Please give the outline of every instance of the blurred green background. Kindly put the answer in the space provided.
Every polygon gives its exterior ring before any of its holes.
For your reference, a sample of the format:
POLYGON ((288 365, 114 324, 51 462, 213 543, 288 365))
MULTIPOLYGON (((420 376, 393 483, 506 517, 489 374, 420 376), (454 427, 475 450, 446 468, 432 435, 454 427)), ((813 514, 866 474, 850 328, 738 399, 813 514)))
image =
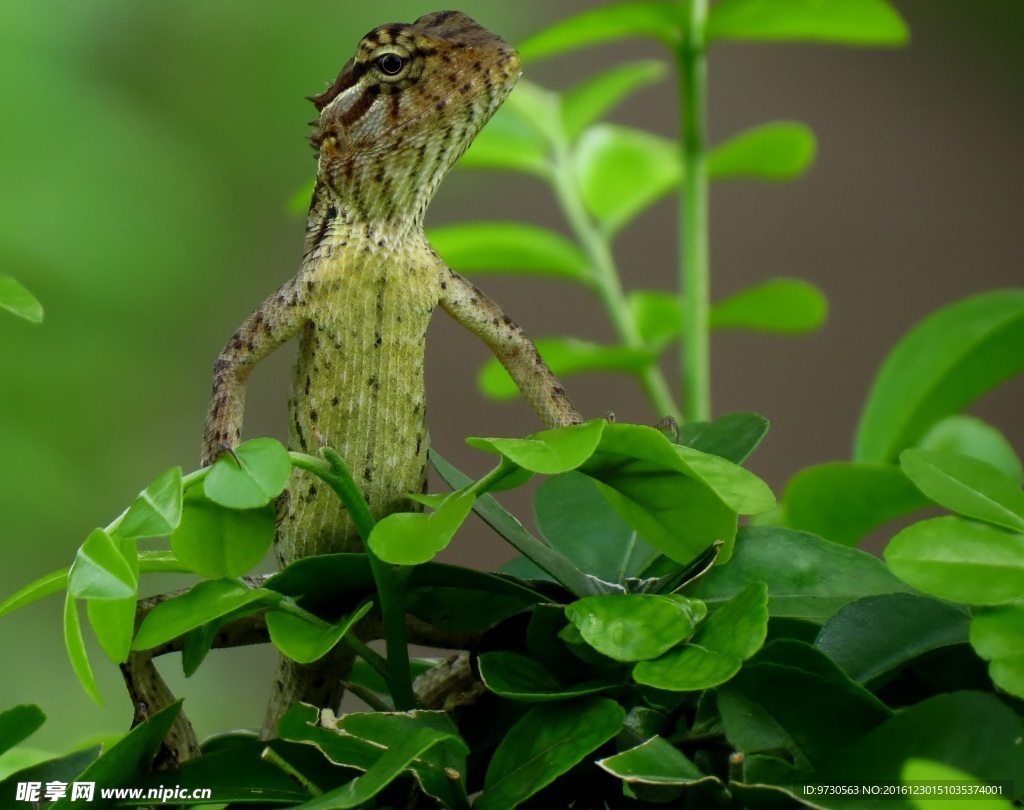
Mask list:
MULTIPOLYGON (((5 555, 0 571, 0 597, 66 563, 91 528, 109 522, 145 484, 170 465, 195 468, 213 358, 244 316, 297 268, 303 220, 287 213, 286 202, 315 170, 304 136, 314 108, 303 98, 334 78, 362 35, 376 25, 437 10, 436 0, 363 3, 320 0, 146 3, 131 0, 9 0, 0 6, 0 270, 23 281, 45 303, 46 323, 37 328, 0 313, 0 533, 5 555)), ((728 185, 713 192, 714 295, 720 296, 774 275, 800 275, 822 286, 832 301, 832 322, 823 334, 795 341, 728 335, 715 341, 715 411, 758 410, 773 420, 773 432, 752 466, 778 488, 799 466, 846 456, 856 416, 874 370, 895 339, 926 312, 972 291, 1021 283, 1024 242, 1020 188, 1024 187, 1024 14, 1019 0, 907 0, 895 3, 909 20, 915 43, 900 53, 819 48, 724 45, 711 61, 712 135, 717 140, 769 119, 804 120, 819 132, 819 164, 808 178, 792 186, 728 185)), ((57 597, 0 621, 0 706, 38 701, 51 718, 32 743, 58 751, 91 734, 124 730, 132 713, 114 666, 94 658, 107 708, 93 706, 76 684, 63 653, 57 597)), ((474 339, 440 317, 429 340, 428 378, 434 445, 474 472, 487 464, 460 446, 464 435, 523 435, 539 426, 524 405, 487 405, 473 391, 473 376, 487 353, 474 339)), ((187 685, 170 659, 164 666, 201 733, 259 723, 272 661, 264 649, 216 653, 187 685)), ((446 183, 428 220, 435 223, 478 217, 528 219, 561 229, 561 215, 537 182, 511 175, 456 174, 446 183)), ((486 278, 480 283, 535 336, 564 331, 606 341, 611 333, 598 306, 573 288, 513 278, 486 278)), ((673 282, 674 212, 669 201, 650 212, 617 246, 628 286, 670 287, 673 282)), ((592 4, 563 0, 509 4, 463 0, 458 7, 514 42, 550 21, 592 4)), ((289 352, 281 352, 253 377, 246 434, 283 436, 289 352)), ((593 377, 567 383, 585 413, 649 423, 655 420, 628 379, 593 377)), ((626 43, 527 68, 528 77, 559 88, 615 60, 659 55, 655 44, 626 43)), ((649 89, 623 107, 618 119, 672 135, 674 90, 668 85, 649 89)), ((1019 383, 982 402, 976 412, 1001 426, 1023 450, 1019 383)), ((509 555, 493 543, 468 536, 455 545, 458 560, 492 566, 509 555)))

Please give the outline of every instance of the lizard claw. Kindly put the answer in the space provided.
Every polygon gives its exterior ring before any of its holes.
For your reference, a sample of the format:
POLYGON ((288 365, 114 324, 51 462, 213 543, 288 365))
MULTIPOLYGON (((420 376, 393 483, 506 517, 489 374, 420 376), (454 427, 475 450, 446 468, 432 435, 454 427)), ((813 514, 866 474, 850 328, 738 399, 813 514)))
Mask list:
POLYGON ((241 467, 240 461, 237 456, 233 447, 227 440, 223 440, 204 450, 202 461, 202 466, 207 467, 211 466, 223 456, 228 455, 233 458, 236 464, 241 467))
POLYGON ((218 458, 228 455, 233 459, 235 463, 239 468, 242 466, 233 446, 228 441, 221 441, 219 447, 218 458))
POLYGON ((679 425, 675 418, 671 416, 666 416, 653 426, 656 429, 671 436, 674 444, 679 444, 681 438, 679 425))

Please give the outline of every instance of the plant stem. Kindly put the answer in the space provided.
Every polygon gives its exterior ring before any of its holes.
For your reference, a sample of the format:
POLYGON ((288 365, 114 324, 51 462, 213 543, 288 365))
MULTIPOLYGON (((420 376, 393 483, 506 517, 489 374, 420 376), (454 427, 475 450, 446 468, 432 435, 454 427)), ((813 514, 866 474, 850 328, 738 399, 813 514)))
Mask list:
POLYGON ((412 710, 415 706, 406 632, 403 584, 404 578, 398 568, 383 562, 369 549, 368 540, 375 523, 364 499, 342 458, 330 448, 324 446, 321 450, 328 463, 307 455, 294 452, 289 453, 293 465, 314 473, 334 489, 349 511, 363 544, 377 589, 384 626, 387 655, 388 683, 395 708, 400 711, 412 710))
POLYGON ((684 409, 690 420, 701 421, 709 419, 711 412, 710 398, 709 281, 709 195, 706 148, 707 97, 705 31, 708 8, 708 0, 681 0, 684 16, 683 37, 677 55, 680 69, 681 151, 684 173, 680 203, 680 231, 682 242, 680 276, 681 303, 684 308, 684 331, 682 351, 683 397, 684 409))
MULTIPOLYGON (((595 289, 610 317, 619 339, 628 347, 638 349, 645 348, 628 305, 608 239, 595 225, 586 210, 573 177, 568 140, 564 137, 555 145, 553 170, 551 180, 557 197, 570 226, 591 262, 594 272, 593 280, 595 289)), ((664 376, 656 363, 652 363, 639 372, 639 380, 647 396, 660 418, 670 416, 678 420, 681 416, 664 376)))
POLYGON ((387 665, 387 660, 382 656, 357 637, 354 632, 349 631, 342 639, 343 643, 360 657, 379 675, 386 680, 390 677, 387 665))
POLYGON ((304 789, 314 798, 324 794, 321 789, 271 748, 267 746, 261 754, 261 759, 276 767, 285 773, 304 789))

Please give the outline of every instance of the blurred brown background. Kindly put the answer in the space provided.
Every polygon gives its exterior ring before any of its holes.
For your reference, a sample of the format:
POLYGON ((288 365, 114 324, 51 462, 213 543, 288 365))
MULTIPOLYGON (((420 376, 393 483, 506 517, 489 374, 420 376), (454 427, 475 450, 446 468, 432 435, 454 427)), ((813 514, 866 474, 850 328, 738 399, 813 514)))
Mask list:
MULTIPOLYGON (((109 522, 145 484, 173 463, 195 468, 213 358, 236 325, 296 268, 303 224, 284 205, 315 168, 303 138, 312 109, 302 98, 333 78, 363 33, 378 24, 436 11, 436 0, 364 3, 312 0, 153 4, 122 0, 15 2, 0 4, 0 271, 18 277, 44 301, 47 322, 37 329, 0 313, 0 596, 67 562, 91 528, 109 522)), ((798 120, 813 126, 819 140, 818 162, 808 177, 787 186, 732 182, 713 189, 713 292, 717 298, 776 275, 802 276, 822 287, 832 303, 825 331, 800 340, 736 334, 715 336, 714 411, 755 410, 770 418, 773 429, 751 465, 779 491, 792 472, 811 463, 847 458, 860 407, 875 371, 892 343, 926 313, 969 293, 1023 282, 1024 6, 1019 0, 896 0, 914 35, 909 49, 888 51, 799 46, 722 45, 711 54, 711 133, 715 142, 766 120, 798 120)), ((132 713, 112 665, 94 656, 107 708, 95 708, 76 685, 62 650, 58 598, 0 620, 0 707, 39 701, 51 718, 32 743, 58 751, 93 733, 123 731, 132 713)), ((432 326, 427 374, 434 445, 469 471, 484 472, 489 460, 461 445, 467 435, 523 435, 539 427, 525 406, 488 404, 475 393, 474 376, 487 350, 441 315, 432 326)), ((265 650, 217 653, 188 684, 165 662, 202 733, 258 723, 271 666, 265 650)), ((507 174, 456 173, 447 181, 429 215, 430 224, 481 218, 526 219, 563 230, 561 214, 539 182, 507 174)), ((479 283, 536 337, 562 332, 607 342, 612 333, 598 304, 567 284, 488 276, 479 283)), ((666 200, 620 237, 616 249, 627 287, 673 287, 675 274, 674 208, 666 200)), ((592 3, 463 0, 458 7, 513 41, 592 3)), ((586 414, 649 423, 655 420, 630 378, 594 376, 570 379, 566 386, 586 414)), ((558 89, 620 59, 666 55, 653 43, 630 41, 527 67, 528 78, 558 89)), ((283 352, 254 375, 247 421, 248 435, 283 435, 289 352, 283 352)), ((675 128, 674 90, 665 83, 636 95, 613 118, 672 136, 675 128)), ((1020 403, 1024 388, 1018 380, 979 403, 974 412, 1000 427, 1024 450, 1020 403)), ((509 553, 476 528, 460 534, 452 559, 494 567, 509 553)))

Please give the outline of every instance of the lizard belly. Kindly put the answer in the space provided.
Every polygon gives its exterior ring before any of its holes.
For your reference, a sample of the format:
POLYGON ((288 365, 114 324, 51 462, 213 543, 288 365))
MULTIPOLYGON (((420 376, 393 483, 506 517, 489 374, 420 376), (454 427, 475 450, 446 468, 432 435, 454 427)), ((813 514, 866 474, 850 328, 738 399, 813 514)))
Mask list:
MULTIPOLYGON (((301 334, 290 405, 290 446, 297 451, 315 453, 321 440, 336 450, 347 464, 375 519, 416 506, 407 495, 424 491, 428 440, 425 421, 424 344, 426 329, 437 298, 437 274, 401 267, 362 268, 359 273, 319 282, 321 289, 313 289, 314 315, 301 334)), ((282 564, 310 555, 359 550, 359 539, 351 519, 335 493, 313 476, 297 469, 293 474, 287 512, 278 533, 277 552, 282 564)))

